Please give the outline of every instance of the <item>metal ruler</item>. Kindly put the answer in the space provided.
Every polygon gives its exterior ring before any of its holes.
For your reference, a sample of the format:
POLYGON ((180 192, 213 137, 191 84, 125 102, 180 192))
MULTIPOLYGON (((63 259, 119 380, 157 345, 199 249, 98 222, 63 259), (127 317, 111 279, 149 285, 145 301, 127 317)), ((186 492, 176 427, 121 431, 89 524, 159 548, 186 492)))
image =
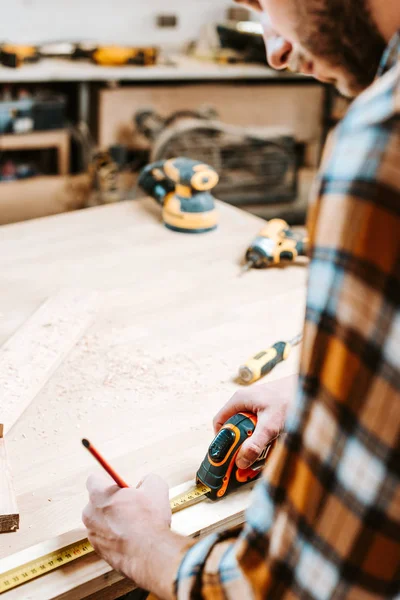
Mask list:
MULTIPOLYGON (((25 583, 47 574, 57 569, 95 551, 88 539, 84 539, 44 555, 0 574, 0 594, 5 593, 25 583)), ((198 484, 188 491, 176 496, 170 500, 171 512, 174 513, 196 503, 201 500, 210 489, 202 484, 198 484)))

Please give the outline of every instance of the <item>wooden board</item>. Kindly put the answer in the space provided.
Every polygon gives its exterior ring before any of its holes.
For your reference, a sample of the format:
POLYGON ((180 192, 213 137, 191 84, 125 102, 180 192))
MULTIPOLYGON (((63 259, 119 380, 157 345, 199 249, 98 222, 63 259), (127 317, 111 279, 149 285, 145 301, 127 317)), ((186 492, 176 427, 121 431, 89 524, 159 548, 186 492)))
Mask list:
MULTIPOLYGON (((53 600, 62 598, 64 600, 82 598, 100 591, 106 587, 110 587, 124 579, 121 575, 112 570, 108 564, 97 556, 90 555, 34 581, 7 593, 6 599, 11 600, 21 598, 33 600, 53 600)), ((250 488, 237 491, 218 503, 207 500, 173 515, 172 520, 172 529, 177 532, 189 537, 203 537, 210 533, 239 525, 244 522, 244 512, 248 504, 250 488)), ((62 547, 79 541, 86 536, 85 528, 81 528, 56 537, 8 557, 0 560, 0 573, 12 569, 62 547)), ((170 498, 187 490, 195 484, 192 480, 170 490, 170 498)), ((128 591, 136 588, 135 583, 125 581, 128 591)))
MULTIPOLYGON (((81 513, 87 501, 85 482, 89 473, 100 470, 79 442, 87 436, 132 486, 150 471, 162 476, 171 488, 192 479, 212 438, 212 417, 239 387, 235 382, 238 366, 258 349, 281 339, 289 339, 299 331, 304 317, 306 269, 299 266, 251 272, 239 278, 240 265, 245 249, 263 224, 259 219, 227 205, 219 204, 220 224, 215 232, 194 236, 171 232, 161 225, 159 208, 154 201, 143 199, 2 227, 0 239, 0 265, 5 293, 0 296, 0 341, 7 339, 28 319, 42 301, 64 287, 94 289, 101 293, 102 307, 94 321, 40 391, 7 437, 8 450, 13 459, 14 482, 21 515, 21 528, 0 545, 0 559, 81 527, 81 513)), ((288 359, 268 375, 272 381, 297 371, 300 348, 295 348, 288 359)), ((187 512, 186 532, 206 531, 210 524, 204 516, 187 512)), ((83 573, 79 587, 96 580, 99 591, 110 582, 95 562, 93 576, 83 573)), ((69 577, 59 575, 52 593, 63 595, 69 577)), ((211 507, 214 523, 224 522, 216 507, 211 507)), ((241 508, 250 500, 246 497, 241 508)))
POLYGON ((4 424, 5 434, 9 431, 77 341, 94 318, 99 296, 96 292, 65 289, 48 299, 0 349, 0 387, 3 391, 4 396, 0 411, 0 417, 4 424))
POLYGON ((19 526, 19 516, 15 493, 10 466, 8 461, 3 433, 3 424, 0 424, 0 533, 12 532, 17 530, 19 526))

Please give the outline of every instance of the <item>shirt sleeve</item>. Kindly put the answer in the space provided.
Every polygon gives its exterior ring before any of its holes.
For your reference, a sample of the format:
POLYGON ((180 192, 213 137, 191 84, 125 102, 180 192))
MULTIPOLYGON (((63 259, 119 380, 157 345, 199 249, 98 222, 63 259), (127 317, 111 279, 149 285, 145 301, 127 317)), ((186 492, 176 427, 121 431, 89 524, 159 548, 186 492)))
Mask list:
POLYGON ((262 478, 255 489, 242 531, 210 536, 194 545, 183 557, 176 579, 177 600, 199 599, 235 600, 268 598, 329 600, 333 598, 367 600, 396 597, 400 592, 400 490, 399 474, 400 444, 399 408, 400 404, 400 93, 400 68, 387 74, 362 98, 358 100, 331 140, 317 184, 310 225, 311 255, 305 328, 297 400, 288 420, 285 440, 272 453, 262 478))

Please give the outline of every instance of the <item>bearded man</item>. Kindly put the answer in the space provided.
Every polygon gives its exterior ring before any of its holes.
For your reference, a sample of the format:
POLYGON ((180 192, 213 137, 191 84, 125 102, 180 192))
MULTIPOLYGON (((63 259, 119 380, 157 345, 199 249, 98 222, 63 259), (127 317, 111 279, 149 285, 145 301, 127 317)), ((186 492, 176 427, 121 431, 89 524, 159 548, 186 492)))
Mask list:
POLYGON ((167 484, 153 475, 145 479, 140 488, 121 490, 98 478, 88 479, 89 501, 83 516, 90 540, 98 552, 115 568, 162 599, 313 599, 317 600, 340 599, 368 600, 400 597, 400 416, 400 259, 400 0, 249 0, 245 3, 262 13, 269 64, 278 69, 290 67, 334 84, 344 95, 356 97, 345 117, 329 138, 309 208, 310 266, 304 338, 299 379, 288 378, 277 387, 267 383, 236 394, 220 411, 214 421, 216 432, 225 420, 242 409, 258 415, 256 432, 243 446, 236 462, 243 468, 254 461, 271 438, 285 425, 287 436, 272 455, 261 481, 256 485, 243 529, 209 536, 195 544, 171 532, 167 484))

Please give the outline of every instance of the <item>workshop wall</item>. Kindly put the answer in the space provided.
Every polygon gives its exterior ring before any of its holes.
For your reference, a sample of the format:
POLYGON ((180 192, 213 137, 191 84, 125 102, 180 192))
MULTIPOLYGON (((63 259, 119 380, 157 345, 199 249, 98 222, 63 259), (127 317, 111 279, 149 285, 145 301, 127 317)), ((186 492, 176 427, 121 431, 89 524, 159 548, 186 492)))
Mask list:
POLYGON ((86 0, 14 0, 6 5, 8 10, 4 10, 0 22, 0 40, 37 43, 42 42, 68 40, 73 41, 81 39, 132 44, 148 44, 179 45, 197 36, 202 25, 211 22, 223 19, 228 6, 233 4, 228 0, 154 0, 86 0), (156 26, 156 15, 173 13, 179 16, 178 26, 173 29, 161 29, 156 26))

